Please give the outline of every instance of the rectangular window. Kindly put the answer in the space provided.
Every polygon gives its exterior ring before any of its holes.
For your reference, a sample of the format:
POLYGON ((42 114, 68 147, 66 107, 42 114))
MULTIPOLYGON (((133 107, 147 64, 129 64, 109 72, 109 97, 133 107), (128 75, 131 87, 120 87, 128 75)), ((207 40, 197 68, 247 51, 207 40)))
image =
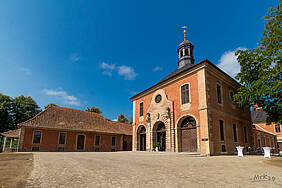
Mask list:
POLYGON ((181 86, 181 94, 182 104, 189 103, 190 102, 189 99, 189 84, 184 84, 186 85, 181 86))
POLYGON ((95 139, 95 145, 98 146, 100 145, 100 136, 96 136, 95 139))
POLYGON ((41 138, 41 131, 34 131, 33 140, 33 144, 40 144, 41 138))
POLYGON ((59 144, 65 144, 66 138, 66 133, 60 133, 59 136, 59 144))
POLYGON ((237 131, 236 124, 233 124, 233 130, 234 138, 234 142, 235 142, 239 141, 237 139, 237 131))
POLYGON ((112 137, 112 146, 115 146, 116 144, 116 137, 112 137))
POLYGON ((143 102, 141 103, 140 104, 140 116, 143 116, 143 112, 144 104, 143 102))
POLYGON ((223 120, 219 120, 220 126, 220 137, 221 141, 224 141, 224 129, 223 120))
POLYGON ((217 84, 217 99, 219 104, 222 104, 221 89, 221 86, 217 84))
POLYGON ((247 129, 248 128, 244 127, 244 139, 246 144, 248 142, 247 137, 247 129))
POLYGON ((279 133, 281 132, 280 128, 280 124, 276 124, 275 126, 275 130, 278 134, 279 133))

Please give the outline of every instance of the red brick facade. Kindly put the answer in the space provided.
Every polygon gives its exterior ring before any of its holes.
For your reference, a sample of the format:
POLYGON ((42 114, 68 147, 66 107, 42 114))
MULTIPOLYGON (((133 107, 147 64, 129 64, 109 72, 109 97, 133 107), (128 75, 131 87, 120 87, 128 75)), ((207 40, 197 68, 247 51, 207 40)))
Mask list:
POLYGON ((239 108, 231 99, 230 92, 235 93, 239 87, 238 83, 214 65, 205 59, 204 61, 198 63, 168 79, 160 82, 152 87, 142 92, 131 98, 133 102, 133 113, 134 117, 133 132, 133 150, 140 150, 140 136, 138 132, 139 127, 146 127, 146 150, 150 151, 154 149, 154 142, 155 138, 158 134, 155 128, 162 121, 165 125, 165 143, 166 151, 180 152, 183 148, 182 147, 184 135, 181 127, 184 120, 189 117, 195 120, 196 124, 196 128, 197 140, 195 140, 197 148, 197 152, 208 155, 225 154, 235 154, 235 146, 245 146, 246 151, 253 147, 250 111, 246 109, 239 108), (185 84, 189 84, 189 103, 181 104, 181 87, 185 84), (217 96, 217 85, 221 86, 221 104, 218 103, 217 96), (162 95, 162 102, 156 104, 155 99, 157 95, 162 95), (140 116, 140 103, 143 103, 143 116, 140 116), (220 122, 223 121, 223 134, 221 139, 220 122), (236 141, 233 134, 236 134, 236 141))
POLYGON ((77 110, 58 107, 50 107, 35 117, 19 125, 21 129, 19 151, 114 151, 131 150, 132 144, 131 137, 132 128, 131 124, 127 124, 109 121, 99 114, 91 112, 86 112, 77 110), (61 143, 59 141, 60 133, 64 133, 64 138, 61 143), (40 131, 40 136, 37 141, 34 137, 40 131), (79 136, 82 140, 78 141, 79 136))

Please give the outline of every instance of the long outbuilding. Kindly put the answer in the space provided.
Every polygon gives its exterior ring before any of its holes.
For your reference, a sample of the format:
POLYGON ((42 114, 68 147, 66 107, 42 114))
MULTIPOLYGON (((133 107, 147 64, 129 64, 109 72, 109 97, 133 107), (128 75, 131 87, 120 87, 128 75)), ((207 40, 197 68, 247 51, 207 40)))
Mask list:
POLYGON ((18 151, 124 151, 131 150, 132 144, 132 125, 130 124, 111 121, 105 118, 99 113, 83 111, 79 110, 55 106, 51 106, 34 117, 22 123, 18 124, 19 132, 19 142, 18 151))

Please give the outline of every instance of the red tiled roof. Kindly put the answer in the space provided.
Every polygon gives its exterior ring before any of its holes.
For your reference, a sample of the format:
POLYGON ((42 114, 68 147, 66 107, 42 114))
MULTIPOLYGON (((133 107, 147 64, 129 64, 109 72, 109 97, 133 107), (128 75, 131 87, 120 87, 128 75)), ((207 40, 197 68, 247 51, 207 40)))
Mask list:
POLYGON ((0 133, 2 135, 6 137, 19 138, 20 129, 15 129, 17 130, 10 130, 6 132, 0 133))
POLYGON ((132 124, 122 123, 107 120, 100 114, 94 112, 90 112, 79 110, 55 106, 51 106, 34 117, 22 123, 18 124, 19 127, 25 126, 28 127, 40 127, 45 128, 66 129, 86 131, 90 131, 119 134, 132 135, 132 124))
POLYGON ((274 135, 276 135, 264 129, 260 126, 256 124, 253 124, 253 129, 254 129, 258 131, 263 132, 269 134, 274 135))

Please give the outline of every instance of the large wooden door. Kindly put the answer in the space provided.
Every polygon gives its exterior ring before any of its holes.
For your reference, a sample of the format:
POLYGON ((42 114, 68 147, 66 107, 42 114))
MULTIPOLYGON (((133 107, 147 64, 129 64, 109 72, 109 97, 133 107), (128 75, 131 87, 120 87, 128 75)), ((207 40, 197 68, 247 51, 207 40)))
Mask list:
POLYGON ((84 150, 84 144, 85 136, 83 135, 78 135, 77 140, 77 150, 84 150))
POLYGON ((182 138, 181 140, 182 152, 196 152, 197 150, 197 139, 196 128, 188 128, 184 129, 181 129, 181 138, 182 138))
POLYGON ((180 128, 180 140, 181 150, 179 151, 186 152, 196 152, 197 150, 197 137, 196 122, 194 118, 190 116, 187 116, 182 122, 180 128))

